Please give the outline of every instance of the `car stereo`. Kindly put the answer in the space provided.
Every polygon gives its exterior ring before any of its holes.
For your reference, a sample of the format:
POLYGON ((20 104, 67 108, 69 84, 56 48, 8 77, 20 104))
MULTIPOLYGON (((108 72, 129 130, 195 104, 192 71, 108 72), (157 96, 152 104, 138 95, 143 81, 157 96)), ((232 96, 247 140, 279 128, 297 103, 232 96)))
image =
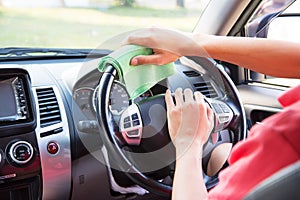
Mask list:
POLYGON ((33 97, 30 84, 30 79, 26 70, 20 69, 1 69, 0 72, 0 130, 1 134, 0 137, 4 136, 8 134, 21 134, 24 132, 32 131, 35 126, 35 119, 33 116, 34 110, 33 101, 33 97))
POLYGON ((22 79, 17 76, 12 76, 14 77, 7 78, 0 80, 0 113, 0 123, 9 122, 22 120, 26 120, 29 116, 28 115, 28 108, 25 94, 24 87, 22 79))

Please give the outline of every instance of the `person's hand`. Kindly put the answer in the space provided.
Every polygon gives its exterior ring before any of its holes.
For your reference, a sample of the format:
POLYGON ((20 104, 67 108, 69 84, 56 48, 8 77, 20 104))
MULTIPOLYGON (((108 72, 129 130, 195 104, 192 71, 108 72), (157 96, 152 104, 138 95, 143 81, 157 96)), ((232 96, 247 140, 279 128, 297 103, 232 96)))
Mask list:
POLYGON ((177 155, 181 154, 187 151, 191 148, 196 153, 201 152, 201 149, 208 139, 213 127, 213 112, 210 108, 205 102, 202 94, 199 92, 192 93, 191 89, 185 89, 183 95, 181 87, 175 91, 175 104, 173 98, 170 91, 167 90, 165 97, 167 108, 167 112, 169 133, 172 141, 176 149, 177 155))
POLYGON ((122 44, 134 44, 143 46, 148 47, 153 49, 154 53, 153 55, 145 56, 138 56, 134 57, 131 61, 131 65, 152 64, 161 65, 176 61, 180 56, 185 55, 189 55, 188 51, 197 45, 192 38, 192 34, 178 31, 177 30, 160 28, 145 28, 147 29, 142 29, 134 32, 129 35, 122 44))
POLYGON ((135 66, 138 65, 151 64, 158 65, 162 65, 173 62, 179 59, 180 56, 177 55, 169 52, 167 51, 157 49, 153 49, 153 54, 151 55, 143 56, 145 55, 140 55, 133 58, 131 60, 130 64, 135 66))

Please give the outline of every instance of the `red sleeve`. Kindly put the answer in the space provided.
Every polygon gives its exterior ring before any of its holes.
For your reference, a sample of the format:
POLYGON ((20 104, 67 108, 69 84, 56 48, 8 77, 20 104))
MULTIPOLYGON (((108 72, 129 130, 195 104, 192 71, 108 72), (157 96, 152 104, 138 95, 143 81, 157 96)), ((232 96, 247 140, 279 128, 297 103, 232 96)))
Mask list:
POLYGON ((266 178, 282 168, 300 159, 300 135, 299 131, 300 113, 300 102, 299 102, 280 113, 276 114, 261 123, 263 124, 256 125, 250 130, 249 138, 235 145, 229 159, 229 166, 219 174, 219 184, 209 192, 209 199, 231 199, 242 199, 253 187, 266 178))

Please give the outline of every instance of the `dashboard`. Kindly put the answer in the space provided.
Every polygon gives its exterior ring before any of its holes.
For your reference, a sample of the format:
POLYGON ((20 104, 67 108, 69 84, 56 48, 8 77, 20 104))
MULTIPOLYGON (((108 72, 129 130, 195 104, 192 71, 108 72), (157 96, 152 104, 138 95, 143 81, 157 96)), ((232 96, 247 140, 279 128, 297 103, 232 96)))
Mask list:
MULTIPOLYGON (((82 112, 87 119, 91 120, 95 119, 96 111, 96 98, 98 89, 99 79, 100 76, 95 76, 92 78, 87 79, 89 80, 84 80, 82 84, 80 82, 73 93, 73 98, 75 102, 82 112)), ((116 122, 119 122, 119 117, 128 106, 133 102, 137 102, 149 97, 153 96, 153 93, 151 89, 147 91, 137 98, 131 101, 127 92, 124 84, 117 80, 114 81, 110 95, 109 104, 109 108, 116 122)))
MULTIPOLYGON (((103 150, 103 144, 101 140, 96 113, 98 85, 102 74, 97 69, 98 59, 73 58, 75 59, 68 59, 8 61, 1 64, 0 87, 1 96, 0 121, 0 193, 1 199, 48 199, 93 199, 97 196, 102 196, 107 199, 119 198, 126 198, 132 194, 132 188, 135 184, 122 174, 110 170, 107 164, 107 156, 103 150)), ((141 101, 158 94, 164 94, 167 88, 174 92, 177 87, 189 88, 200 91, 207 97, 213 99, 223 99, 229 95, 227 86, 220 87, 219 81, 222 77, 214 76, 206 69, 193 62, 179 61, 175 63, 177 74, 161 81, 136 99, 130 100, 124 84, 116 79, 113 84, 109 99, 109 109, 113 116, 113 120, 118 124, 122 113, 130 105, 141 101)), ((147 199, 147 195, 138 198, 147 199)))

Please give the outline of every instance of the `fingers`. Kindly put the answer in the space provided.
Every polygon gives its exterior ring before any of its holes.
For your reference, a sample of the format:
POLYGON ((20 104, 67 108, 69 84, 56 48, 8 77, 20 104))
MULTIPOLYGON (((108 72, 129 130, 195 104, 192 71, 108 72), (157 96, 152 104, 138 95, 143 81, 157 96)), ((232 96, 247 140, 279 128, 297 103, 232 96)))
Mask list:
POLYGON ((185 88, 184 93, 185 102, 193 102, 194 100, 194 95, 191 89, 186 89, 185 88))
POLYGON ((135 66, 138 65, 151 64, 158 65, 162 65, 173 62, 177 60, 178 60, 179 56, 175 54, 166 51, 160 50, 158 50, 154 49, 154 54, 150 55, 140 55, 132 58, 130 64, 135 66))
POLYGON ((208 106, 207 107, 207 116, 210 121, 214 120, 213 119, 213 113, 212 109, 208 106))
POLYGON ((162 55, 154 54, 153 55, 149 55, 145 56, 143 55, 137 56, 131 59, 131 60, 130 64, 135 66, 137 65, 152 64, 156 65, 160 65, 162 59, 163 59, 162 55))
POLYGON ((200 107, 201 107, 207 111, 203 113, 206 118, 210 121, 212 122, 213 120, 213 112, 211 108, 210 108, 208 104, 206 104, 204 98, 204 94, 203 96, 200 92, 196 91, 194 94, 195 100, 199 105, 200 103, 200 107))
POLYGON ((174 108, 175 104, 174 103, 173 98, 171 94, 171 92, 172 91, 168 90, 166 92, 165 98, 167 109, 167 111, 172 110, 170 109, 174 108))
POLYGON ((183 98, 182 88, 177 88, 175 92, 175 99, 176 105, 181 106, 182 106, 184 101, 183 98))
POLYGON ((203 94, 202 94, 198 91, 197 90, 194 94, 195 100, 198 104, 199 105, 199 109, 202 111, 202 115, 205 116, 206 119, 208 115, 207 114, 207 110, 208 106, 205 103, 203 94))
POLYGON ((210 125, 210 132, 213 130, 214 126, 214 114, 212 110, 208 105, 207 107, 207 117, 211 124, 210 125))
POLYGON ((204 99, 202 94, 198 91, 197 90, 194 94, 194 95, 196 102, 200 103, 204 102, 204 99))
POLYGON ((205 113, 208 119, 212 119, 213 115, 213 112, 208 105, 205 104, 204 97, 201 93, 197 91, 193 93, 191 89, 188 88, 186 89, 182 92, 182 88, 177 88, 174 94, 175 99, 175 103, 174 104, 173 98, 171 94, 171 91, 169 90, 166 91, 165 100, 167 104, 167 108, 176 107, 174 106, 179 106, 183 105, 184 102, 197 102, 202 108, 202 110, 206 110, 206 112, 205 113))
MULTIPOLYGON (((182 88, 177 88, 174 94, 176 105, 181 105, 185 102, 191 102, 196 101, 198 103, 204 103, 204 99, 202 94, 201 93, 197 91, 198 92, 193 93, 191 89, 187 88, 186 90, 185 88, 183 92, 182 93, 182 88)), ((172 100, 173 106, 175 106, 173 99, 168 99, 171 98, 171 94, 170 90, 167 90, 166 95, 166 101, 172 100)), ((171 105, 171 102, 167 102, 171 105)))

